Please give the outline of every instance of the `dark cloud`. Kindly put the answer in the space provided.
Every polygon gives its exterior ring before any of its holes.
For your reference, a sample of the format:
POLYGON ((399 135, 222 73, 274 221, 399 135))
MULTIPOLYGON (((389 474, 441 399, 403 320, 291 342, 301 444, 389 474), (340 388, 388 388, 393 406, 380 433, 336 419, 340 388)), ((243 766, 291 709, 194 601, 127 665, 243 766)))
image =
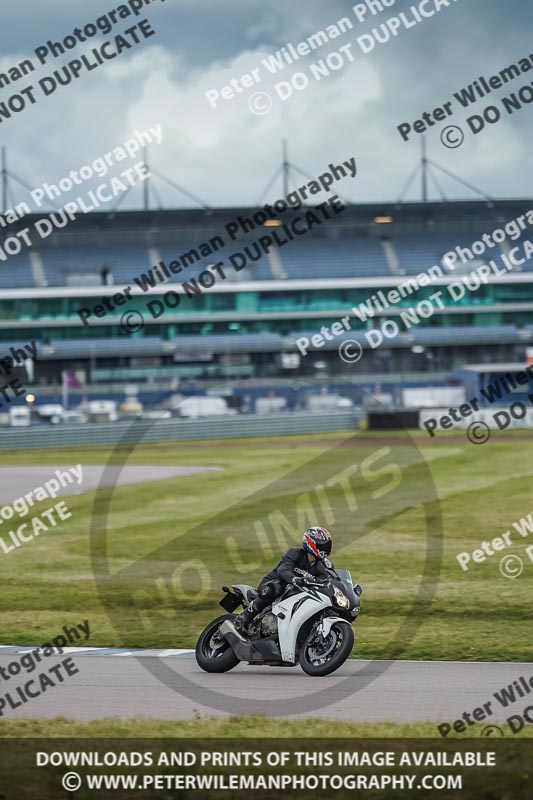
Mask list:
MULTIPOLYGON (((488 4, 485 0, 461 0, 364 56, 355 44, 355 37, 401 11, 408 15, 415 0, 402 0, 341 40, 354 43, 355 60, 347 68, 283 102, 274 93, 275 80, 264 75, 262 84, 276 99, 270 116, 252 116, 244 96, 211 110, 204 93, 259 65, 263 57, 291 41, 296 43, 346 15, 355 21, 351 2, 312 0, 266 6, 263 1, 166 0, 145 11, 158 34, 143 46, 89 74, 24 113, 0 124, 0 138, 8 146, 10 162, 32 185, 62 175, 124 139, 136 127, 161 122, 165 130, 164 144, 152 155, 158 169, 215 204, 250 202, 257 198, 280 160, 281 138, 289 139, 292 158, 308 172, 317 172, 331 161, 356 155, 361 170, 349 195, 358 201, 396 198, 419 157, 420 140, 403 143, 395 129, 400 122, 411 121, 449 100, 456 91, 481 75, 489 76, 533 51, 530 38, 533 20, 533 8, 519 0, 488 4)), ((426 135, 430 158, 494 196, 525 196, 530 192, 532 104, 475 137, 471 135, 460 150, 447 150, 440 145, 438 125, 426 135)), ((72 30, 121 4, 98 0, 85 9, 66 0, 25 0, 24 4, 5 3, 0 34, 3 70, 25 57, 47 39, 60 39, 72 30)), ((471 196, 469 191, 441 175, 443 188, 450 197, 471 196)), ((178 205, 185 200, 162 186, 158 189, 164 203, 178 205)), ((532 80, 527 73, 508 88, 511 92, 532 80)), ((318 59, 338 46, 333 42, 315 55, 318 59)), ((0 103, 9 96, 9 88, 0 91, 0 103)), ((467 111, 455 117, 463 126, 467 111)), ((281 81, 290 76, 290 69, 278 77, 281 81)))

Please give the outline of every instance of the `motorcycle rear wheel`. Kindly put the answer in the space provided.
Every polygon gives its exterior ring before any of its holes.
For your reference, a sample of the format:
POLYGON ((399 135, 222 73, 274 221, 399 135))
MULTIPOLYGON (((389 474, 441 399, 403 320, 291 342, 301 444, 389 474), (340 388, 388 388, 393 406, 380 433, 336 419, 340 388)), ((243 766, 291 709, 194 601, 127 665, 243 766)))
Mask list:
POLYGON ((352 627, 343 622, 333 623, 328 635, 325 640, 317 642, 317 631, 314 627, 301 649, 299 660, 303 671, 310 676, 326 676, 337 670, 344 663, 351 653, 354 642, 354 635, 352 627))
POLYGON ((234 668, 240 661, 224 638, 219 633, 217 637, 218 630, 223 622, 228 619, 233 620, 235 615, 231 614, 225 614, 212 621, 204 630, 200 636, 196 645, 195 654, 197 663, 204 671, 212 673, 221 673, 226 672, 234 668))

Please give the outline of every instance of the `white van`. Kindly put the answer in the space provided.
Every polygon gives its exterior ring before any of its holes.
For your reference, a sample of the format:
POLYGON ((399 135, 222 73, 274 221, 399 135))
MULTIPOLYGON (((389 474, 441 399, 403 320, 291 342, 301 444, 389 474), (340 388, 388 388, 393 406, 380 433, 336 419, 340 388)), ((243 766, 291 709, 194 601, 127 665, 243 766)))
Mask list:
POLYGON ((25 406, 16 406, 9 409, 9 423, 11 427, 26 427, 31 425, 31 411, 29 407, 25 406))
POLYGON ((89 421, 94 423, 107 422, 115 422, 118 420, 117 405, 116 401, 104 400, 95 400, 93 401, 86 401, 80 404, 77 410, 86 415, 89 421))
POLYGON ((48 422, 51 424, 59 424, 62 422, 65 411, 64 407, 59 404, 47 404, 38 406, 34 409, 40 420, 44 422, 48 422))
POLYGON ((225 415, 235 415, 236 411, 228 408, 226 400, 221 397, 200 396, 188 397, 180 403, 176 409, 181 417, 194 418, 225 415))

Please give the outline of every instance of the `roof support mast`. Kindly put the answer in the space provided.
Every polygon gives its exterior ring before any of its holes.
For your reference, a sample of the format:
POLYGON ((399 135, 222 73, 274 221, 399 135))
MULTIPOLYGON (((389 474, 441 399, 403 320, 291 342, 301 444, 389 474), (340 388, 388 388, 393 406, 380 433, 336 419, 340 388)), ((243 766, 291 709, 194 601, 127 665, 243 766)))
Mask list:
POLYGON ((7 208, 7 198, 8 178, 6 164, 6 147, 2 146, 1 154, 2 168, 2 214, 5 215, 7 208))
POLYGON ((150 202, 149 169, 148 164, 148 147, 144 145, 143 152, 143 157, 144 165, 148 178, 147 176, 144 182, 143 193, 143 200, 144 210, 147 211, 149 210, 150 202))
POLYGON ((290 166, 288 160, 287 145, 287 141, 285 138, 283 141, 283 162, 282 166, 283 172, 283 191, 285 198, 289 192, 289 174, 290 166))
POLYGON ((426 142, 425 136, 422 136, 421 143, 421 157, 413 172, 408 179, 404 188, 399 198, 396 202, 396 206, 402 203, 410 187, 420 171, 421 179, 422 203, 429 203, 428 180, 431 176, 441 194, 441 198, 444 202, 448 201, 439 185, 435 176, 434 171, 436 169, 463 186, 467 188, 480 196, 490 204, 494 202, 493 198, 484 192, 433 161, 427 157, 426 142))
POLYGON ((425 136, 421 136, 421 156, 422 178, 422 202, 427 204, 428 200, 428 191, 427 172, 428 174, 427 163, 428 165, 426 154, 426 141, 425 136))

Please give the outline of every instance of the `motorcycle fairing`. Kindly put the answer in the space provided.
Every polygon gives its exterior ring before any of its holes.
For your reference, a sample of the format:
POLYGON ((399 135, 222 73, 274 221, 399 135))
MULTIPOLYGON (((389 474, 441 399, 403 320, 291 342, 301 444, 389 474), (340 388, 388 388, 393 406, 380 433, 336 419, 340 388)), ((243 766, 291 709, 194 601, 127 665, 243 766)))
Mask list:
POLYGON ((345 624, 351 627, 351 623, 347 620, 339 616, 325 616, 321 622, 320 631, 324 638, 328 636, 333 625, 334 624, 340 622, 345 624))
POLYGON ((304 623, 318 612, 332 605, 329 597, 319 592, 310 593, 303 591, 275 602, 272 607, 272 612, 278 617, 278 629, 280 649, 283 661, 295 663, 296 658, 296 644, 299 631, 304 623))
POLYGON ((257 596, 257 591, 252 586, 244 584, 236 584, 232 585, 232 589, 240 594, 248 603, 253 601, 257 596))

